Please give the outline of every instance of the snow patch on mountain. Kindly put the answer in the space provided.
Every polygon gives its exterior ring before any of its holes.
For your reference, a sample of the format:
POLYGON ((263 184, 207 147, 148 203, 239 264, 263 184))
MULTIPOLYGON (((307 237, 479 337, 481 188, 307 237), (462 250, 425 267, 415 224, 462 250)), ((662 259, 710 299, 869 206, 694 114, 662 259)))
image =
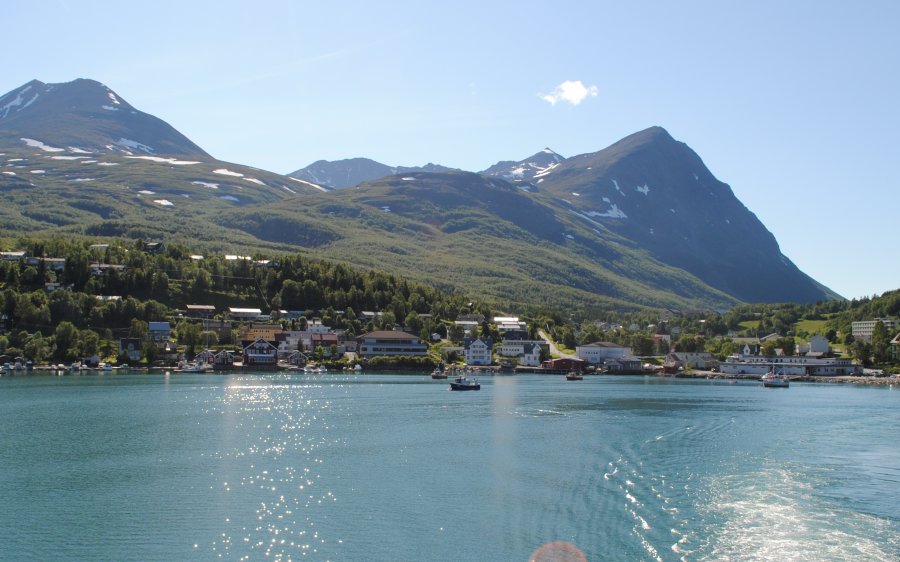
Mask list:
POLYGON ((550 173, 559 166, 558 162, 550 165, 544 168, 539 168, 536 166, 534 166, 535 169, 539 169, 541 170, 532 177, 539 178, 545 176, 550 173))
POLYGON ((616 204, 612 204, 610 209, 604 212, 596 211, 590 211, 583 213, 590 217, 596 217, 619 218, 627 218, 627 216, 622 210, 618 208, 616 204))
POLYGON ((637 191, 644 194, 644 195, 648 195, 649 191, 650 191, 649 187, 646 183, 642 186, 638 186, 636 187, 636 191, 637 191))
POLYGON ((164 199, 159 199, 161 200, 154 200, 153 202, 158 204, 162 206, 175 206, 173 205, 175 204, 168 200, 164 199))
POLYGON ((192 181, 191 183, 195 185, 199 185, 210 188, 211 189, 219 189, 219 184, 210 182, 198 181, 192 181))
POLYGON ((224 196, 220 196, 219 198, 226 201, 236 202, 240 202, 240 200, 236 197, 230 195, 226 195, 224 196))
POLYGON ((40 141, 34 139, 26 138, 20 138, 26 145, 30 147, 37 148, 46 152, 64 152, 66 149, 49 146, 40 141))
POLYGON ((54 160, 69 160, 67 161, 76 160, 81 160, 89 158, 88 156, 73 156, 59 155, 48 157, 54 160))
POLYGON ((611 180, 616 190, 623 196, 625 196, 625 194, 620 187, 615 179, 613 179, 611 180))
POLYGON ((120 163, 112 162, 99 162, 98 165, 101 166, 118 166, 119 164, 120 163))
POLYGON ((78 154, 92 154, 92 152, 90 151, 75 147, 70 146, 68 147, 67 147, 69 152, 72 152, 78 154))
POLYGON ((16 111, 20 111, 26 108, 36 101, 40 94, 36 92, 30 100, 23 105, 24 97, 23 97, 31 88, 30 84, 17 93, 15 98, 0 108, 0 118, 6 118, 12 109, 18 107, 16 111))
POLYGON ((32 174, 38 174, 38 175, 47 173, 46 172, 46 171, 42 169, 37 169, 29 171, 32 174))
POLYGON ((111 90, 107 90, 107 95, 111 102, 117 105, 120 105, 120 102, 116 96, 111 90))
POLYGON ((248 181, 262 186, 266 186, 266 184, 262 181, 258 179, 251 177, 244 177, 243 180, 248 181))
POLYGON ((126 158, 133 159, 137 159, 146 160, 159 163, 166 163, 174 165, 190 165, 199 164, 199 161, 183 161, 172 158, 167 158, 152 156, 126 156, 126 158))
POLYGON ((128 148, 134 150, 138 150, 149 153, 153 153, 154 149, 149 146, 136 141, 124 138, 119 138, 114 144, 128 148))
POLYGON ((155 195, 155 192, 148 190, 141 190, 137 192, 140 194, 149 195, 155 195))
POLYGON ((329 190, 315 183, 314 183, 293 177, 287 176, 292 180, 296 182, 304 184, 310 186, 323 192, 328 192, 329 190))
POLYGON ((238 177, 244 177, 244 174, 237 172, 231 171, 227 169, 223 168, 218 168, 220 169, 213 170, 213 173, 229 176, 238 177))

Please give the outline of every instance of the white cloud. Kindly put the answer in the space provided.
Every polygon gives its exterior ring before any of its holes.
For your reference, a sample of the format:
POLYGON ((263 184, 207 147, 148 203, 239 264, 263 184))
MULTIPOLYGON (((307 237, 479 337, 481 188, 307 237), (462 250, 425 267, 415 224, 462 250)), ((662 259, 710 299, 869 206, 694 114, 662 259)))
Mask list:
POLYGON ((555 88, 553 92, 540 97, 552 105, 563 101, 575 105, 580 104, 585 98, 598 96, 598 87, 594 85, 586 86, 579 80, 575 81, 567 81, 563 82, 555 88))

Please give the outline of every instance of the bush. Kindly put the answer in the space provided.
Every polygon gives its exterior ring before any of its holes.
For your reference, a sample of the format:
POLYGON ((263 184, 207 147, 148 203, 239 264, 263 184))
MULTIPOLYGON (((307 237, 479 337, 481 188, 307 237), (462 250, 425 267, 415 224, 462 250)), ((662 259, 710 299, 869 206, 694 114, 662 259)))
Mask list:
POLYGON ((422 371, 430 371, 434 369, 436 365, 435 361, 431 358, 418 356, 394 356, 392 357, 376 357, 364 360, 363 365, 364 370, 399 370, 422 371))

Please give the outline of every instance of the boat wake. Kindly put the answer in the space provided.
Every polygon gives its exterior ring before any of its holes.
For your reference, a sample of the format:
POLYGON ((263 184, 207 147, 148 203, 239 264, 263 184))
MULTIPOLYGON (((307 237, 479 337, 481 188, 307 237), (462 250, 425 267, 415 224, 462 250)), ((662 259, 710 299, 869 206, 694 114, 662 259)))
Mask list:
POLYGON ((716 477, 709 483, 709 497, 702 515, 707 525, 698 534, 707 538, 696 553, 698 560, 759 559, 784 560, 843 560, 896 561, 900 552, 900 536, 890 521, 840 508, 814 493, 817 486, 806 474, 786 467, 773 467, 769 470, 716 477))

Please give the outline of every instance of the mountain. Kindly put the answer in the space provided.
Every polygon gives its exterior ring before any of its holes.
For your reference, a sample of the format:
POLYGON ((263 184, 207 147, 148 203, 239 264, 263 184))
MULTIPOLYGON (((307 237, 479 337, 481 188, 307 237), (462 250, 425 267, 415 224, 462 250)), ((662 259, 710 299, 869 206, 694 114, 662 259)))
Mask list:
POLYGON ((0 239, 22 236, 123 237, 180 241, 193 248, 246 255, 256 252, 298 252, 456 289, 511 311, 544 306, 570 309, 581 317, 607 310, 663 306, 676 309, 727 308, 739 302, 809 302, 839 297, 803 273, 781 252, 774 237, 734 195, 729 186, 716 179, 695 152, 657 126, 641 131, 597 152, 565 158, 547 149, 518 162, 501 162, 479 174, 432 165, 419 168, 394 168, 363 159, 314 164, 308 176, 290 177, 215 159, 162 121, 133 108, 108 88, 87 79, 64 84, 31 83, 0 97, 0 239))
MULTIPOLYGON (((139 237, 158 239, 175 236, 234 249, 233 244, 256 245, 259 241, 222 225, 237 217, 239 209, 320 191, 316 186, 277 174, 242 165, 216 160, 165 122, 149 114, 138 111, 107 87, 91 80, 79 80, 63 84, 44 84, 36 80, 0 97, 0 193, 5 204, 0 205, 0 233, 139 237)), ((299 232, 294 239, 307 239, 299 232)))
POLYGON ((421 167, 391 167, 367 158, 354 158, 335 161, 320 160, 287 175, 321 186, 338 189, 355 186, 363 182, 375 180, 392 175, 417 172, 442 172, 451 171, 451 168, 431 163, 421 167))
POLYGON ((509 161, 502 161, 482 171, 481 174, 494 177, 500 177, 512 182, 528 182, 550 172, 566 159, 547 147, 541 151, 530 157, 517 162, 509 161))
POLYGON ((728 308, 739 301, 709 286, 689 273, 655 260, 625 239, 611 234, 597 236, 570 213, 548 204, 507 181, 468 172, 410 173, 382 178, 355 187, 267 205, 253 213, 252 223, 241 227, 268 231, 267 243, 284 243, 292 231, 312 228, 333 233, 326 242, 306 249, 314 255, 345 262, 355 266, 394 272, 408 278, 459 289, 476 298, 498 303, 504 310, 520 310, 536 306, 567 307, 585 316, 603 310, 663 306, 674 308, 728 308), (280 224, 281 230, 266 227, 271 223, 280 224))
POLYGON ((684 143, 676 141, 662 127, 653 127, 629 136, 601 151, 569 158, 542 176, 536 183, 544 195, 553 199, 585 225, 600 233, 608 231, 627 239, 659 260, 693 274, 714 287, 747 302, 811 302, 835 295, 802 272, 782 253, 774 237, 750 210, 736 198, 728 185, 716 179, 697 154, 684 143))
POLYGON ((4 145, 27 143, 32 146, 65 149, 70 148, 93 152, 113 152, 125 154, 169 155, 187 157, 210 157, 206 152, 165 122, 151 115, 138 111, 120 96, 99 82, 87 79, 78 79, 68 83, 48 84, 34 80, 0 98, 0 141, 4 145))

